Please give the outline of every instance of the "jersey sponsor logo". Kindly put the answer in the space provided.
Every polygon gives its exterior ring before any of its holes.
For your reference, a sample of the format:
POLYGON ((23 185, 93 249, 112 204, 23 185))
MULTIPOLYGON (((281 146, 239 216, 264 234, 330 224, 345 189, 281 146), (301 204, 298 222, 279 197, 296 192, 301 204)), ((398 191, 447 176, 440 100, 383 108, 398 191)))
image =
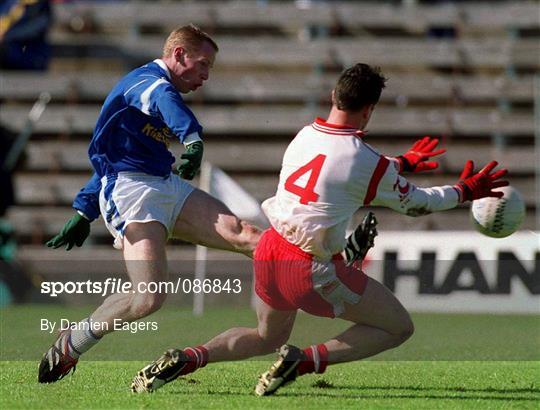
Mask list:
MULTIPOLYGON (((400 179, 399 176, 393 186, 393 190, 398 192, 398 195, 401 208, 406 208, 412 199, 408 196, 414 189, 408 181, 403 181, 406 183, 403 185, 400 184, 400 179)), ((411 216, 415 216, 424 215, 430 213, 430 212, 424 209, 419 208, 417 209, 412 209, 407 211, 407 215, 411 216)))
POLYGON ((405 185, 400 185, 400 178, 398 177, 393 187, 393 190, 398 192, 399 199, 401 206, 401 207, 405 207, 410 201, 409 195, 412 191, 409 182, 405 181, 405 185))
POLYGON ((393 187, 394 191, 395 191, 397 187, 397 191, 398 190, 400 194, 400 199, 401 197, 402 196, 406 196, 409 192, 410 186, 409 182, 406 182, 404 186, 401 186, 399 182, 400 182, 398 177, 393 187))
POLYGON ((147 122, 142 129, 141 132, 147 136, 165 144, 168 148, 170 145, 170 141, 174 136, 173 132, 167 127, 158 128, 147 122))

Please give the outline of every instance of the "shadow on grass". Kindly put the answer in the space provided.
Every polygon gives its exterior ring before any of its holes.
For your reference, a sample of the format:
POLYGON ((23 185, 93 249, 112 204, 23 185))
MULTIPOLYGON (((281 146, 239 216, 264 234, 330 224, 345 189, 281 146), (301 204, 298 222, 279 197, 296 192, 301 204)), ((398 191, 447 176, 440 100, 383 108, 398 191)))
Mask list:
MULTIPOLYGON (((430 388, 408 387, 380 387, 372 386, 366 387, 336 386, 338 387, 326 388, 329 390, 340 390, 338 394, 322 391, 326 389, 313 387, 305 392, 289 391, 285 388, 275 395, 267 398, 259 398, 262 400, 267 400, 273 397, 278 398, 284 398, 321 397, 347 399, 382 399, 386 400, 415 399, 454 400, 479 400, 537 402, 540 397, 512 396, 504 396, 504 394, 527 393, 537 393, 539 389, 473 389, 451 388, 430 388), (401 390, 406 392, 403 394, 389 394, 385 392, 389 390, 401 390), (363 391, 380 390, 382 394, 367 393, 363 391), (356 393, 353 392, 347 393, 342 392, 346 389, 359 391, 356 393), (474 394, 476 393, 499 393, 502 395, 474 394), (426 393, 430 391, 441 391, 441 394, 433 393, 426 393), (408 392, 417 392, 417 394, 407 393, 408 392), (466 394, 456 394, 457 392, 466 394)), ((240 397, 248 395, 255 397, 251 390, 248 392, 244 390, 235 391, 227 390, 209 390, 199 393, 191 391, 174 390, 167 393, 171 394, 186 395, 202 395, 235 396, 240 397)))
POLYGON ((285 392, 279 394, 283 396, 297 397, 306 396, 331 397, 339 397, 355 399, 433 399, 464 400, 487 400, 510 401, 536 401, 540 400, 540 396, 533 397, 529 396, 515 396, 515 394, 540 393, 540 388, 513 388, 508 389, 486 388, 444 387, 397 386, 371 386, 335 385, 322 383, 318 383, 311 388, 320 391, 307 393, 293 392, 285 392), (371 393, 366 394, 365 392, 372 391, 380 391, 385 392, 394 390, 403 391, 403 395, 398 393, 379 395, 371 393), (339 390, 339 395, 324 392, 322 390, 339 390), (352 390, 353 392, 344 394, 343 390, 352 390), (487 393, 496 393, 497 395, 489 394, 487 393), (354 393, 355 389, 358 393, 354 393))
POLYGON ((339 397, 341 399, 345 398, 352 399, 383 399, 385 400, 414 399, 456 400, 468 400, 509 401, 536 402, 540 399, 537 397, 491 396, 493 395, 463 395, 441 394, 386 394, 382 395, 370 394, 343 394, 335 395, 317 392, 318 393, 284 393, 279 393, 279 396, 286 397, 322 397, 335 398, 339 397))
MULTIPOLYGON (((442 394, 380 394, 382 395, 373 394, 353 393, 349 394, 341 392, 338 395, 321 392, 289 392, 281 392, 265 398, 260 398, 260 400, 266 400, 274 398, 285 398, 320 397, 347 399, 382 399, 387 400, 414 399, 457 400, 478 400, 509 401, 536 402, 540 399, 537 397, 508 397, 492 395, 464 395, 442 394)), ((208 395, 245 397, 247 395, 255 397, 252 393, 227 391, 213 391, 209 390, 206 392, 201 392, 200 395, 208 395)), ((193 392, 172 391, 168 394, 188 395, 192 396, 198 394, 193 392)))
POLYGON ((540 393, 540 388, 513 388, 508 389, 486 388, 449 387, 431 387, 409 386, 373 386, 334 385, 326 387, 314 386, 312 387, 323 389, 359 390, 395 390, 418 391, 443 391, 452 392, 475 393, 498 393, 502 394, 523 393, 540 393))

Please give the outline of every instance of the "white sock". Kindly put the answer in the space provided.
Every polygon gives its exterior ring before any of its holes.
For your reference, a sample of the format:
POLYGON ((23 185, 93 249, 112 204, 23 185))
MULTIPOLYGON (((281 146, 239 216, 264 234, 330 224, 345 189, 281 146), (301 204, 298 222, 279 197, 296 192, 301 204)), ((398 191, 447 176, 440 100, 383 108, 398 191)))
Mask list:
POLYGON ((77 328, 71 331, 70 346, 70 350, 69 355, 76 359, 83 353, 89 350, 93 346, 102 338, 98 337, 92 332, 91 319, 87 318, 78 323, 77 328))

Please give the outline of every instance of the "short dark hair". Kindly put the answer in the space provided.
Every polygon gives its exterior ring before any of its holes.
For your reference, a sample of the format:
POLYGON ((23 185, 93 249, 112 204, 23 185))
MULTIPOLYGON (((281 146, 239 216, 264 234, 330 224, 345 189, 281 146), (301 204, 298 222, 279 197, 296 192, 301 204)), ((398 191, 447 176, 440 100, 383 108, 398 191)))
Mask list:
POLYGON ((358 63, 344 71, 340 76, 334 90, 334 103, 338 109, 345 111, 358 111, 367 105, 376 104, 379 100, 382 90, 385 86, 386 79, 382 74, 379 67, 372 67, 366 64, 358 63))

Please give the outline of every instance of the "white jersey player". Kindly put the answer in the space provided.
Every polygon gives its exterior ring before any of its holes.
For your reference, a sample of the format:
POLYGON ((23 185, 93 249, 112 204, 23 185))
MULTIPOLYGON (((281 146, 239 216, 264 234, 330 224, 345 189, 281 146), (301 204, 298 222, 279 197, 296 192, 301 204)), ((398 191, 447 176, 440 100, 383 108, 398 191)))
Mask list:
POLYGON ((289 145, 284 155, 277 194, 263 203, 263 208, 273 227, 283 238, 305 251, 322 259, 328 259, 343 250, 345 243, 345 231, 351 217, 360 207, 369 205, 389 207, 401 213, 414 216, 453 208, 458 204, 459 192, 450 185, 431 188, 418 188, 399 175, 401 162, 381 155, 363 140, 364 132, 351 127, 333 125, 318 117, 312 124, 303 128, 289 145))

